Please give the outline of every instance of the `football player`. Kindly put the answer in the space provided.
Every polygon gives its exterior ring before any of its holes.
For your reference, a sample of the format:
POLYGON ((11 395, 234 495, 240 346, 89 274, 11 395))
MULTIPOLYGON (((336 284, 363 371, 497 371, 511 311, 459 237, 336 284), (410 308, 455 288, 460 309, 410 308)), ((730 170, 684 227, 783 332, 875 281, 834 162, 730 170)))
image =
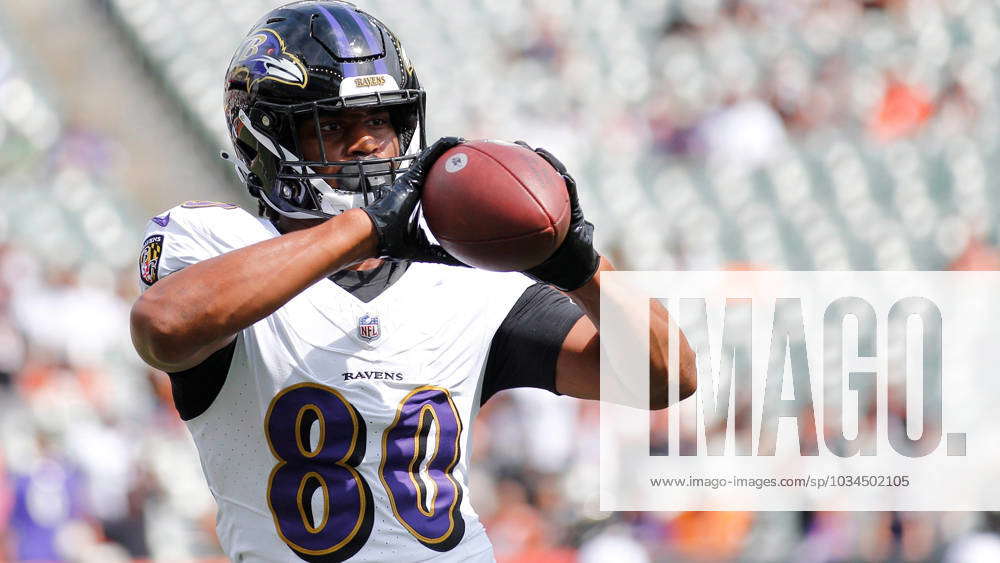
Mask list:
MULTIPOLYGON (((571 195, 572 223, 565 242, 547 262, 526 272, 502 274, 466 268, 428 240, 419 224, 418 206, 424 177, 436 158, 462 140, 446 137, 425 149, 425 94, 397 37, 382 22, 342 1, 305 1, 274 9, 259 21, 236 52, 227 73, 225 104, 235 168, 260 205, 258 218, 228 204, 189 202, 151 220, 140 258, 142 294, 131 312, 132 339, 145 362, 170 374, 176 408, 194 436, 207 482, 218 504, 218 536, 227 555, 237 561, 492 561, 492 548, 466 494, 472 421, 481 405, 501 389, 534 387, 586 399, 599 398, 598 323, 600 271, 612 268, 592 247, 592 227, 583 217, 572 178, 553 156, 538 150, 565 178, 571 195)), ((666 407, 667 319, 662 307, 652 310, 650 367, 656 381, 652 407, 666 407)), ((679 380, 682 398, 694 391, 693 355, 682 341, 679 380)))

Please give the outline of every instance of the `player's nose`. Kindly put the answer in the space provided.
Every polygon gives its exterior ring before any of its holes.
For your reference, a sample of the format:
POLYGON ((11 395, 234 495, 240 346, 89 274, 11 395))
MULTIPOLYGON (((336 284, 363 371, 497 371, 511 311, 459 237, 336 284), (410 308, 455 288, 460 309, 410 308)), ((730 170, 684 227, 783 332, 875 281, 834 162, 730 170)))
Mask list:
POLYGON ((366 130, 359 128, 352 131, 351 141, 348 148, 349 155, 353 158, 361 158, 370 156, 376 153, 379 149, 379 145, 375 137, 366 130))

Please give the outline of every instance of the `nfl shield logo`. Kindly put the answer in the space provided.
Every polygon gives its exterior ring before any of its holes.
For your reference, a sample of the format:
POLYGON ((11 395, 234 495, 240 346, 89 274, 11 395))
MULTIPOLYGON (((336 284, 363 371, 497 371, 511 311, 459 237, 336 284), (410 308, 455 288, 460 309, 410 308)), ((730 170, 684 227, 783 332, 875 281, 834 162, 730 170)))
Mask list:
POLYGON ((380 332, 379 317, 366 314, 358 319, 358 334, 360 338, 370 342, 380 337, 380 332))

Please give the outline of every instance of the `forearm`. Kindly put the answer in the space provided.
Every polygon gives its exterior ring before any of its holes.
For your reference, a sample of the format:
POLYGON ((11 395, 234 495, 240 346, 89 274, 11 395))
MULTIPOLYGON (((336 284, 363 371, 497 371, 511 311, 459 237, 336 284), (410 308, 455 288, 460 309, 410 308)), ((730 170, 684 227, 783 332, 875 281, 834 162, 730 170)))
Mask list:
MULTIPOLYGON (((649 320, 650 404, 656 407, 665 407, 668 403, 668 385, 671 377, 669 351, 669 314, 658 300, 650 300, 649 320)), ((600 268, 592 280, 579 289, 569 294, 581 308, 595 327, 600 327, 601 273, 607 271, 613 271, 614 267, 606 259, 602 258, 600 268)), ((678 348, 679 356, 676 377, 679 387, 679 398, 683 399, 694 393, 697 384, 695 356, 683 333, 678 331, 679 339, 678 348)), ((607 298, 614 299, 610 294, 607 298)))
POLYGON ((373 256, 376 250, 376 239, 371 221, 363 211, 353 210, 311 228, 290 233, 195 264, 157 282, 137 301, 132 310, 132 336, 137 350, 146 362, 161 369, 177 371, 191 367, 228 342, 242 329, 269 315, 317 281, 347 266, 373 256))

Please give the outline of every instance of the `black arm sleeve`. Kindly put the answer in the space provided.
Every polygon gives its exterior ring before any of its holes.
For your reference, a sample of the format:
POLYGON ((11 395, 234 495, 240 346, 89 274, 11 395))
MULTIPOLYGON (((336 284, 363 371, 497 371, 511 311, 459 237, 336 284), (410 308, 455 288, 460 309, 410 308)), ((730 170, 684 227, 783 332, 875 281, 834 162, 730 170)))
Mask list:
POLYGON ((547 285, 539 283, 527 288, 512 308, 494 335, 486 365, 480 404, 485 404, 493 395, 502 390, 521 387, 531 387, 543 389, 559 394, 555 385, 556 365, 563 342, 570 330, 583 315, 582 310, 566 296, 547 285))
POLYGON ((187 421, 199 416, 207 410, 221 391, 228 375, 236 346, 237 338, 232 343, 214 353, 197 366, 181 372, 168 374, 170 378, 174 404, 182 420, 187 421))

